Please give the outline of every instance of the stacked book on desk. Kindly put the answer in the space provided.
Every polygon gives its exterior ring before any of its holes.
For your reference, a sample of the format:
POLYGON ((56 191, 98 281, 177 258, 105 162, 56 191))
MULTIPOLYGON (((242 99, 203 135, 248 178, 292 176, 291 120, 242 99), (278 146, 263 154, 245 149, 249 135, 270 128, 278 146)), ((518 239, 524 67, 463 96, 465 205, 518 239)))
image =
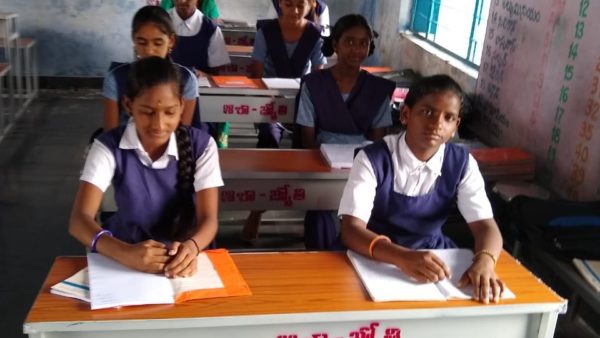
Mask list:
POLYGON ((237 269, 226 249, 204 251, 197 257, 197 271, 194 276, 185 278, 168 278, 162 275, 141 272, 126 267, 107 257, 94 253, 87 253, 88 267, 65 280, 52 286, 50 292, 58 295, 70 297, 90 302, 92 310, 121 306, 152 304, 165 304, 178 303, 194 299, 198 299, 250 295, 250 289, 237 269))
POLYGON ((518 148, 476 148, 469 151, 477 161, 481 172, 486 181, 496 181, 504 179, 519 180, 532 180, 534 175, 535 166, 534 159, 532 155, 518 148))

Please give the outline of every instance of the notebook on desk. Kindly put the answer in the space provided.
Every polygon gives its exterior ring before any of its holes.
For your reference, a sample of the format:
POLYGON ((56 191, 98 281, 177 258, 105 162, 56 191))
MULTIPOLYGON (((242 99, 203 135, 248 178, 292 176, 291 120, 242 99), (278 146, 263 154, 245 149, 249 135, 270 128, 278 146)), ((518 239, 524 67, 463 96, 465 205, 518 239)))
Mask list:
POLYGON ((212 76, 212 79, 216 86, 222 88, 250 88, 255 89, 260 88, 256 81, 245 76, 212 76))
POLYGON ((263 78, 262 80, 266 87, 270 89, 299 89, 300 85, 300 81, 299 79, 291 78, 263 78))
MULTIPOLYGON (((472 287, 458 288, 458 281, 471 264, 473 257, 472 251, 465 249, 444 249, 440 250, 430 250, 446 263, 452 274, 451 278, 435 283, 420 283, 411 279, 394 265, 376 261, 349 250, 347 254, 352 264, 371 299, 376 302, 395 301, 443 301, 455 299, 471 299, 472 287)), ((514 299, 516 295, 506 288, 503 294, 502 299, 514 299)))
POLYGON ((188 300, 210 298, 250 295, 251 292, 226 249, 202 251, 197 260, 197 272, 193 277, 169 279, 162 275, 152 274, 137 271, 126 267, 100 254, 88 253, 88 267, 65 280, 52 286, 50 292, 54 294, 80 299, 91 303, 91 310, 122 306, 152 304, 166 304, 183 302, 188 300))

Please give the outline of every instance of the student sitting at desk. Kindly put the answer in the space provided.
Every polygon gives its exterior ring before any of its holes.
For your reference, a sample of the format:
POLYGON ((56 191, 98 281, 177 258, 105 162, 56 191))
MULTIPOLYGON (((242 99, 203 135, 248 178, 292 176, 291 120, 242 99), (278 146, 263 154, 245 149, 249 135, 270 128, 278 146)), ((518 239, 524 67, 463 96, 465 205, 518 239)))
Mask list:
MULTIPOLYGON (((392 125, 391 110, 391 97, 395 87, 393 82, 370 74, 360 68, 362 63, 374 50, 374 33, 365 18, 356 14, 350 14, 339 19, 333 27, 331 37, 325 39, 323 50, 324 56, 329 56, 336 52, 339 60, 333 67, 308 74, 303 79, 303 84, 301 88, 296 122, 300 127, 303 148, 318 148, 323 143, 350 144, 361 144, 367 140, 378 141, 385 135, 386 128, 392 125)), ((338 223, 335 213, 319 211, 307 211, 304 224, 306 248, 311 249, 331 249, 336 244, 338 223)))
POLYGON ((198 0, 174 0, 175 7, 169 11, 174 24, 177 36, 177 43, 174 47, 171 55, 174 61, 180 63, 184 66, 194 68, 199 74, 203 73, 208 74, 216 74, 218 67, 231 63, 226 47, 223 35, 219 27, 197 9, 197 5, 198 0))
MULTIPOLYGON (((304 18, 308 16, 314 19, 315 0, 280 0, 281 15, 276 19, 262 21, 256 35, 253 49, 251 69, 251 77, 256 78, 269 77, 292 78, 298 78, 305 74, 322 68, 326 61, 321 50, 323 41, 320 35, 320 29, 316 24, 304 18)), ((277 123, 261 123, 258 127, 258 148, 278 148, 283 134, 283 127, 277 123)), ((242 234, 243 240, 252 243, 256 238, 263 211, 252 211, 246 221, 242 234)))
MULTIPOLYGON (((197 8, 201 12, 207 17, 212 20, 218 19, 220 14, 215 0, 198 0, 197 8)), ((166 10, 168 10, 174 7, 173 0, 160 0, 160 6, 166 10)))
POLYGON ((132 117, 127 124, 104 133, 96 138, 89 152, 81 175, 79 189, 74 202, 69 224, 69 233, 93 252, 99 252, 133 269, 154 273, 164 273, 167 277, 190 276, 196 272, 196 258, 199 252, 211 243, 217 230, 218 187, 223 185, 219 164, 216 144, 210 136, 201 130, 181 125, 183 104, 179 69, 168 60, 158 57, 148 57, 131 64, 124 104, 132 117), (95 221, 104 192, 111 183, 114 188, 117 211, 100 225, 95 221))
POLYGON ((456 246, 452 240, 443 235, 441 230, 455 202, 474 235, 475 243, 475 256, 471 266, 461 278, 461 283, 474 285, 473 298, 487 304, 490 294, 497 303, 504 288, 503 282, 496 276, 495 265, 502 248, 502 238, 494 219, 481 174, 475 161, 465 148, 447 142, 456 132, 462 116, 463 94, 459 85, 447 75, 437 75, 419 80, 410 89, 400 115, 401 123, 406 127, 406 131, 397 135, 386 136, 383 140, 365 147, 356 157, 340 203, 339 214, 342 218, 341 239, 348 248, 377 260, 393 264, 409 276, 421 282, 434 282, 448 277, 451 272, 436 255, 423 249, 451 248, 456 246))
MULTIPOLYGON (((304 18, 313 21, 320 26, 322 30, 320 35, 326 36, 330 36, 330 30, 329 23, 330 25, 329 13, 329 9, 327 5, 324 1, 320 0, 316 0, 315 12, 315 16, 311 16, 310 13, 304 18)), ((278 16, 282 16, 282 11, 278 0, 272 0, 273 5, 278 16)))
MULTIPOLYGON (((132 22, 132 38, 136 55, 138 59, 154 56, 167 58, 169 52, 175 43, 175 31, 168 13, 159 7, 155 6, 146 6, 139 9, 134 16, 132 22)), ((120 125, 126 124, 130 116, 126 111, 122 99, 125 93, 128 73, 130 68, 130 63, 113 63, 109 72, 106 76, 103 83, 103 95, 105 99, 104 108, 104 120, 103 127, 105 131, 112 129, 120 125)), ((181 74, 182 96, 184 101, 182 123, 186 125, 191 124, 196 106, 196 102, 198 95, 198 86, 197 79, 191 71, 181 65, 176 65, 181 74)))
MULTIPOLYGON (((278 19, 262 20, 256 35, 252 54, 251 77, 256 78, 269 77, 292 78, 298 78, 312 71, 320 69, 326 64, 326 60, 321 51, 323 41, 320 35, 320 27, 303 17, 307 16, 314 17, 315 0, 279 0, 282 12, 278 19)), ((283 132, 282 125, 275 123, 261 123, 259 127, 258 148, 278 148, 283 132)))
MULTIPOLYGON (((169 11, 174 24, 177 36, 177 42, 171 54, 173 60, 187 67, 194 69, 198 76, 214 75, 218 74, 218 67, 230 63, 230 57, 227 51, 223 35, 219 27, 212 20, 214 15, 219 16, 214 3, 210 8, 214 9, 210 16, 199 10, 199 0, 174 0, 175 7, 169 11)), ((227 148, 229 123, 202 123, 202 129, 209 129, 221 148, 227 148)), ((194 126, 200 126, 200 119, 194 121, 194 126)), ((202 4, 208 5, 211 1, 206 0, 202 4)))

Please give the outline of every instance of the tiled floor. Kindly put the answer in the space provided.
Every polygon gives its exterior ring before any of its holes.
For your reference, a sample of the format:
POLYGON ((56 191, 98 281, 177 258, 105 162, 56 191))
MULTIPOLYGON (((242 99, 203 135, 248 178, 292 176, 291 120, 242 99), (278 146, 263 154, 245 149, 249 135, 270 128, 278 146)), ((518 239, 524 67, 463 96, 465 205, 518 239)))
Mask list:
MULTIPOLYGON (((102 103, 97 93, 59 92, 43 92, 40 98, 36 99, 22 118, 0 144, 0 274, 0 338, 22 338, 22 323, 33 300, 55 256, 62 255, 81 255, 85 250, 67 234, 67 221, 78 180, 78 173, 83 160, 83 152, 90 134, 101 122, 102 103)), ((240 240, 241 225, 246 213, 233 213, 225 215, 217 238, 219 245, 236 250, 261 250, 272 249, 299 250, 303 249, 301 214, 271 212, 264 215, 266 220, 256 246, 250 247, 240 240), (283 218, 292 220, 284 222, 271 220, 283 218)), ((556 337, 594 337, 580 325, 560 322, 556 337)))

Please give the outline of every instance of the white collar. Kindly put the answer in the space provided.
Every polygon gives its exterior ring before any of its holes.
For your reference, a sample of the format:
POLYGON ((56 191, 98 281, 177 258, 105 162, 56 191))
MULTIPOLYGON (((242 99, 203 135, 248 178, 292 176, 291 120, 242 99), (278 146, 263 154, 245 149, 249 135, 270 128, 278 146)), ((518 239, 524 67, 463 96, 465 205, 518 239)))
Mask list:
POLYGON ((174 26, 177 27, 183 24, 188 30, 193 31, 199 31, 201 27, 202 23, 203 13, 197 9, 195 10, 194 14, 185 20, 180 17, 175 8, 171 8, 171 15, 173 22, 174 26))
MULTIPOLYGON (((124 149, 135 149, 138 153, 143 154, 149 158, 149 157, 143 147, 137 133, 133 119, 129 119, 124 132, 122 136, 119 144, 119 148, 124 149)), ((174 133, 171 133, 167 147, 166 151, 161 156, 156 162, 160 161, 160 160, 165 158, 168 160, 168 156, 172 156, 178 161, 178 151, 176 139, 174 133)))
POLYGON ((440 177, 444 156, 445 144, 442 144, 438 150, 428 161, 424 162, 418 159, 410 149, 406 143, 405 137, 406 133, 405 132, 400 135, 398 142, 398 146, 401 163, 407 167, 409 174, 419 170, 424 167, 428 168, 432 172, 440 177))

